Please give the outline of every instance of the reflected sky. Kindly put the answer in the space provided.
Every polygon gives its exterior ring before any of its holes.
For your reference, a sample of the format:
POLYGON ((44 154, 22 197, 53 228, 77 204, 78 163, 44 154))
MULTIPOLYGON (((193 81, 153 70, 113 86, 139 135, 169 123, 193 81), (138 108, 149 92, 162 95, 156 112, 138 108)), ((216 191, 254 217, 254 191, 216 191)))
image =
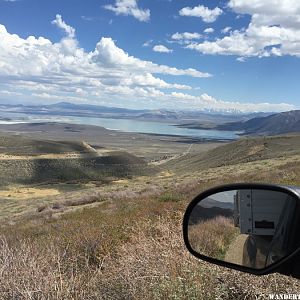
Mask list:
POLYGON ((233 203, 234 201, 234 195, 236 194, 237 190, 233 190, 231 191, 227 191, 214 194, 210 196, 208 197, 216 201, 222 202, 226 202, 233 203))

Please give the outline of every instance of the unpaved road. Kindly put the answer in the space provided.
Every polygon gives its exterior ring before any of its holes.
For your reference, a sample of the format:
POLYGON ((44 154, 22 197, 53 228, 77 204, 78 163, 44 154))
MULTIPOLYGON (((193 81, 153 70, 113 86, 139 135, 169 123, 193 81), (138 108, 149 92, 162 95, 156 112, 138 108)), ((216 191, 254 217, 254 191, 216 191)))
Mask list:
POLYGON ((247 234, 239 234, 236 238, 231 244, 225 256, 225 261, 239 265, 243 265, 243 255, 244 245, 248 236, 247 234))
POLYGON ((189 154, 191 151, 193 144, 190 144, 186 151, 182 152, 184 153, 177 154, 171 157, 157 161, 151 163, 149 164, 155 165, 157 166, 168 162, 173 160, 178 159, 189 154))

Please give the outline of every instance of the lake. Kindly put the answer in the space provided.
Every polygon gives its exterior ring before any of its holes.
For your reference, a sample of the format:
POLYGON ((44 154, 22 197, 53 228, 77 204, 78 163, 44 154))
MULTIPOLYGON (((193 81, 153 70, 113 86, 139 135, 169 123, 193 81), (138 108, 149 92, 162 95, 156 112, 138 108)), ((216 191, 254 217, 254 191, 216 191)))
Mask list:
POLYGON ((0 121, 0 124, 32 123, 43 122, 60 122, 73 124, 90 125, 100 126, 112 130, 116 130, 124 132, 144 133, 151 134, 158 134, 193 137, 197 138, 220 139, 238 139, 238 132, 230 131, 208 130, 184 128, 176 127, 174 123, 165 123, 149 121, 145 121, 130 119, 97 118, 93 117, 63 116, 34 115, 17 113, 5 113, 5 117, 3 114, 1 117, 11 118, 11 121, 0 121))

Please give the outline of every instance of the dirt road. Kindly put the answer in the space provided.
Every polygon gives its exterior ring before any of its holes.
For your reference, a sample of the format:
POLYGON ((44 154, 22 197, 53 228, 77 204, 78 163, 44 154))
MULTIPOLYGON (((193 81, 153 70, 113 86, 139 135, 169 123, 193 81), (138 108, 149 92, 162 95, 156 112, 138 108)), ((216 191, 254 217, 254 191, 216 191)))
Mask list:
POLYGON ((239 265, 243 265, 243 254, 244 246, 245 242, 248 237, 248 235, 244 234, 239 234, 236 238, 231 244, 225 256, 225 261, 239 265))

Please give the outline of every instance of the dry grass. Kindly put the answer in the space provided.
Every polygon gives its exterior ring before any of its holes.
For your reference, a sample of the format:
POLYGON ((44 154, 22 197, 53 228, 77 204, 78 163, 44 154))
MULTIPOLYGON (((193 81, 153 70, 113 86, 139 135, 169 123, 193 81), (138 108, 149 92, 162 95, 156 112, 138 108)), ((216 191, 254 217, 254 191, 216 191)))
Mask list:
POLYGON ((207 256, 214 257, 214 258, 224 260, 226 252, 229 246, 232 241, 236 236, 238 232, 237 228, 235 228, 231 219, 222 216, 218 216, 213 219, 201 222, 197 224, 193 225, 189 225, 189 238, 192 248, 196 251, 207 256))
MULTIPOLYGON (((131 180, 89 190, 66 194, 56 202, 42 203, 37 212, 29 218, 17 220, 15 225, 1 227, 0 236, 0 299, 146 299, 266 299, 269 293, 297 293, 300 289, 299 281, 279 274, 257 277, 222 268, 197 260, 188 253, 183 243, 182 234, 182 215, 189 200, 201 191, 219 184, 241 181, 250 181, 281 183, 300 185, 300 156, 292 156, 287 159, 276 159, 218 167, 196 172, 176 174, 172 177, 148 177, 131 180), (69 207, 76 210, 62 214, 69 207)), ((213 239, 211 235, 226 235, 230 227, 226 220, 219 219, 214 226, 214 233, 204 238, 204 242, 210 241, 206 248, 211 250, 218 249, 216 255, 223 253, 227 243, 224 239, 213 239)))
MULTIPOLYGON (((189 255, 183 244, 181 233, 181 226, 182 214, 175 210, 168 213, 167 207, 161 207, 162 214, 154 217, 142 217, 134 222, 129 212, 129 222, 125 223, 122 228, 121 223, 125 221, 125 215, 114 215, 117 224, 109 226, 106 219, 102 221, 103 228, 98 228, 96 218, 85 223, 77 219, 77 229, 71 228, 72 224, 71 220, 56 224, 56 233, 44 235, 40 232, 40 237, 22 238, 12 241, 4 237, 0 240, 0 299, 7 299, 252 299, 259 298, 264 299, 268 293, 297 292, 300 287, 298 281, 279 275, 273 275, 262 277, 256 277, 239 273, 198 261, 189 255)), ((142 215, 143 211, 135 211, 134 215, 142 215)), ((94 218, 91 211, 89 217, 94 218)))
POLYGON ((4 190, 0 190, 0 197, 3 198, 11 198, 19 200, 38 198, 43 197, 47 197, 60 194, 59 190, 52 188, 42 188, 19 186, 9 186, 4 190))

